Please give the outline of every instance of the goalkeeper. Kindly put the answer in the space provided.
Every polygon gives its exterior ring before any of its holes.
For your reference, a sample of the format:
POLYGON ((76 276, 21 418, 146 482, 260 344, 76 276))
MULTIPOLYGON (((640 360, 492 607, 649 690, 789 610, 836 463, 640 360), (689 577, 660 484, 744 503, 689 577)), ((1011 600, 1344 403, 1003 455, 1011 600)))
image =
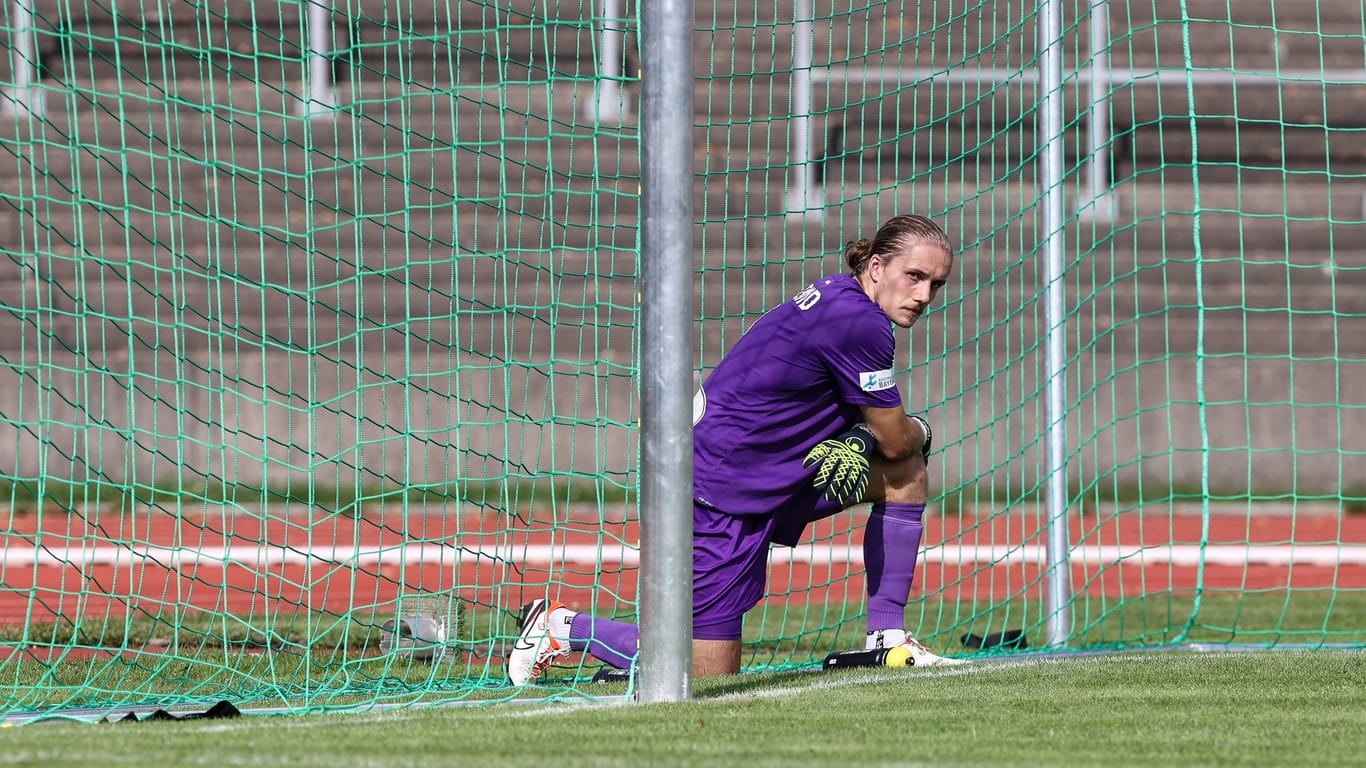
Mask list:
MULTIPOLYGON (((962 663, 933 654, 905 632, 904 618, 922 535, 922 516, 927 498, 927 462, 932 444, 930 426, 922 417, 908 416, 894 379, 895 327, 909 328, 923 316, 950 275, 954 252, 945 231, 928 218, 906 214, 886 221, 871 238, 848 243, 843 253, 850 272, 825 276, 755 322, 709 376, 694 400, 693 675, 735 674, 740 668, 742 618, 765 594, 769 544, 795 546, 808 524, 865 501, 872 504, 863 542, 868 596, 867 648, 907 645, 917 666, 962 663)), ((509 678, 516 686, 534 680, 556 657, 582 650, 615 667, 628 669, 637 654, 639 633, 637 625, 577 613, 557 603, 537 599, 522 608, 522 631, 508 659, 509 678)))

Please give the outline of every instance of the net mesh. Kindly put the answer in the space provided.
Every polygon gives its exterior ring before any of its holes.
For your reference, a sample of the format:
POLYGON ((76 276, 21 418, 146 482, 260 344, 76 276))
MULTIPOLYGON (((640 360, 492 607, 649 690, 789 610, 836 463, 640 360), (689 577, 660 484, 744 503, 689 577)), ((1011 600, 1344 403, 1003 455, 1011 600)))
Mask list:
MULTIPOLYGON (((0 520, 0 710, 18 714, 231 700, 286 711, 512 697, 502 665, 521 603, 540 596, 629 621, 637 613, 637 371, 662 353, 638 348, 639 72, 635 5, 591 0, 340 4, 9 1, 0 12, 0 304, 0 520), (441 653, 391 634, 442 629, 441 653)), ((760 314, 840 265, 840 248, 895 213, 920 212, 943 222, 961 251, 941 306, 898 342, 903 394, 936 425, 931 512, 907 627, 935 651, 977 652, 975 638, 1017 629, 1036 648, 1059 615, 1046 598, 1043 224, 1038 147, 1054 138, 1066 148, 1066 351, 1070 646, 1361 644, 1366 640, 1366 446, 1359 322, 1366 158, 1359 153, 1365 28, 1359 3, 1184 2, 1064 3, 1064 135, 1040 136, 1036 3, 698 3, 696 28, 697 372, 703 377, 760 314)), ((746 620, 746 668, 812 667, 829 650, 862 645, 861 509, 818 523, 796 549, 774 549, 768 597, 746 620)), ((594 662, 574 657, 536 689, 540 696, 599 696, 594 662)))

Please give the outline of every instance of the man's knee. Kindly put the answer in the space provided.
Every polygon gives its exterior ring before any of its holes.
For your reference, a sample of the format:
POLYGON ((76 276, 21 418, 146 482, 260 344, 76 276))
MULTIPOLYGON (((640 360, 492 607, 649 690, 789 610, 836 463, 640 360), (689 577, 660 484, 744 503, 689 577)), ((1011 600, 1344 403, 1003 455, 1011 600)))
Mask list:
POLYGON ((693 677, 703 677, 738 673, 740 669, 741 640, 703 640, 696 639, 692 641, 693 664, 693 677))
POLYGON ((924 458, 917 453, 912 456, 894 461, 880 458, 875 461, 872 475, 874 482, 870 484, 869 492, 865 500, 873 502, 881 501, 893 503, 925 503, 928 492, 928 471, 924 458))

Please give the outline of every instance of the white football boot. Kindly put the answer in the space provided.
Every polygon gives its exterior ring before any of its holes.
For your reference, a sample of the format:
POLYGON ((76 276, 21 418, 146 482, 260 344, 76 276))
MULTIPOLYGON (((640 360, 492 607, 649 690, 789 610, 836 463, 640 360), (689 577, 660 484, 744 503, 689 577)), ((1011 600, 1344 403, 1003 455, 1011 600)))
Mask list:
POLYGON ((915 667, 948 666, 964 665, 969 663, 967 660, 940 656, 932 652, 917 640, 908 635, 906 641, 900 645, 909 649, 913 658, 915 667))
POLYGON ((521 631, 506 662, 508 675, 511 683, 516 686, 522 686, 537 679, 554 660, 570 653, 568 642, 551 636, 548 627, 548 617, 552 611, 563 606, 544 599, 537 599, 523 606, 520 619, 521 631))

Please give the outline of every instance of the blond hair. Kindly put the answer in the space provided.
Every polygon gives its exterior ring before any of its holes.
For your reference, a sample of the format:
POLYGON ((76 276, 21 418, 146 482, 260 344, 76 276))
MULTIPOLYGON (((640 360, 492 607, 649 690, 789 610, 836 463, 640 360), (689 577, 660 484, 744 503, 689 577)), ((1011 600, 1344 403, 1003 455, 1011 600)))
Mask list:
POLYGON ((912 214, 893 217, 882 224, 871 239, 861 239, 848 242, 844 250, 844 257, 851 274, 857 276, 865 270, 869 261, 874 254, 892 256, 918 242, 942 248, 952 257, 954 250, 946 233, 938 224, 926 217, 912 214))

